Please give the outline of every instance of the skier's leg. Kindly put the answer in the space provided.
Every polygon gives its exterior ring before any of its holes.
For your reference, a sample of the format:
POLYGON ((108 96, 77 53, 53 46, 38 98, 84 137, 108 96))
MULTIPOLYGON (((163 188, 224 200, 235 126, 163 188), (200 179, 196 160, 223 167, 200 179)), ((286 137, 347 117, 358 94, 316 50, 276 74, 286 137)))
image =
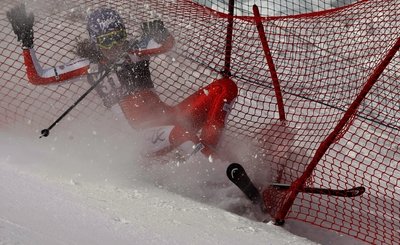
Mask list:
POLYGON ((120 106, 126 118, 132 127, 132 128, 137 129, 146 128, 156 126, 164 125, 173 124, 174 120, 174 115, 172 112, 172 108, 161 101, 157 94, 152 90, 143 90, 134 93, 130 95, 124 97, 119 103, 120 106))
POLYGON ((174 110, 175 117, 178 118, 180 124, 187 129, 189 129, 194 132, 198 132, 203 126, 206 120, 207 115, 211 102, 211 98, 207 96, 207 92, 206 88, 202 88, 185 99, 173 108, 174 110))
POLYGON ((182 125, 186 128, 190 128, 192 132, 202 130, 200 140, 206 145, 213 147, 217 146, 222 130, 225 125, 225 120, 231 107, 231 105, 237 95, 238 91, 236 84, 230 79, 226 78, 222 78, 214 81, 209 85, 201 89, 187 98, 178 105, 174 107, 174 112, 182 125))
POLYGON ((191 133, 182 127, 177 125, 168 125, 166 126, 154 127, 141 130, 142 137, 144 141, 143 149, 147 155, 152 156, 158 156, 163 155, 175 149, 180 149, 183 154, 183 157, 186 159, 199 152, 205 156, 208 159, 214 155, 214 152, 212 151, 206 146, 202 144, 196 135, 191 133))
POLYGON ((231 109, 233 103, 238 93, 238 89, 235 83, 231 79, 226 78, 215 81, 206 88, 208 91, 208 96, 212 98, 210 105, 207 112, 207 117, 201 132, 200 139, 207 145, 211 147, 216 147, 219 141, 222 132, 225 126, 225 122, 228 115, 231 109))
MULTIPOLYGON (((200 125, 197 126, 192 123, 198 118, 191 118, 187 120, 180 120, 185 117, 179 114, 179 110, 175 110, 163 103, 153 91, 149 90, 145 90, 125 97, 120 103, 121 108, 130 125, 135 129, 141 129, 137 131, 142 135, 144 153, 151 156, 163 155, 176 148, 182 148, 187 158, 198 151, 205 155, 207 158, 214 154, 208 147, 202 145, 196 134, 200 125), (181 123, 185 125, 185 127, 181 126, 181 123)), ((191 101, 198 96, 192 96, 189 100, 191 101)), ((187 104, 190 108, 190 103, 187 104)))

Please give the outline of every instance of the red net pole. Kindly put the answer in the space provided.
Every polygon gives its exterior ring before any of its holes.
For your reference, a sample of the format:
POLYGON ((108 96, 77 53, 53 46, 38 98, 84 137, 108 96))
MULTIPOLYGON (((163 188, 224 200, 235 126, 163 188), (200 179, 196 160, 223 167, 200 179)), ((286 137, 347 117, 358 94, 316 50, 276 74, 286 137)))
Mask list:
POLYGON ((229 15, 227 29, 226 43, 225 52, 225 62, 223 74, 225 76, 230 76, 231 60, 232 45, 232 41, 233 37, 232 38, 233 26, 234 4, 234 0, 230 0, 229 3, 229 15))
POLYGON ((271 53, 266 36, 264 28, 261 21, 261 17, 257 5, 253 5, 253 11, 255 18, 256 25, 262 45, 263 49, 271 75, 277 101, 278 107, 279 117, 281 121, 285 121, 286 119, 284 108, 283 98, 275 66, 272 57, 271 53))
POLYGON ((276 214, 275 218, 278 223, 282 223, 294 201, 300 189, 304 184, 309 177, 316 166, 325 153, 328 149, 335 141, 342 130, 347 124, 352 117, 356 112, 361 103, 378 79, 390 62, 400 47, 400 38, 398 38, 396 42, 388 52, 384 58, 377 66, 369 77, 367 81, 361 91, 345 113, 344 115, 332 132, 328 136, 320 145, 311 161, 302 175, 297 180, 293 182, 283 204, 276 214))

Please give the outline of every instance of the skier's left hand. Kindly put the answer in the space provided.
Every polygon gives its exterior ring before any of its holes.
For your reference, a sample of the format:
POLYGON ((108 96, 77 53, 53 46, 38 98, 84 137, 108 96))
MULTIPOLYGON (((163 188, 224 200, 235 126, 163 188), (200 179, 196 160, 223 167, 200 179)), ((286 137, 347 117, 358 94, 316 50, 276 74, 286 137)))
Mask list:
POLYGON ((25 6, 24 4, 20 4, 9 11, 7 11, 7 17, 11 24, 14 32, 17 35, 18 41, 22 41, 23 47, 30 48, 34 47, 33 46, 33 41, 34 37, 33 36, 34 32, 33 31, 34 16, 31 12, 29 15, 26 13, 25 6))
POLYGON ((165 41, 169 34, 169 32, 165 27, 163 21, 159 20, 153 20, 155 21, 144 22, 141 27, 143 32, 143 36, 149 37, 154 39, 156 42, 161 43, 165 41))

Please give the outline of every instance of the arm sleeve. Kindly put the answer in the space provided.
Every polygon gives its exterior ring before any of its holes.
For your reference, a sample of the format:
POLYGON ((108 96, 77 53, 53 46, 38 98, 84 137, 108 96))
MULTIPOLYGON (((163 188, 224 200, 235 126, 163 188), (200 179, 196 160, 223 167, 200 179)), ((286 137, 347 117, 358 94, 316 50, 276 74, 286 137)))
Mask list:
POLYGON ((27 76, 30 83, 37 85, 45 85, 59 82, 71 79, 79 76, 86 75, 88 71, 90 64, 89 60, 85 59, 80 59, 65 65, 57 66, 45 69, 42 68, 37 58, 36 59, 35 51, 31 48, 29 49, 23 49, 23 53, 24 61, 26 68, 27 76))

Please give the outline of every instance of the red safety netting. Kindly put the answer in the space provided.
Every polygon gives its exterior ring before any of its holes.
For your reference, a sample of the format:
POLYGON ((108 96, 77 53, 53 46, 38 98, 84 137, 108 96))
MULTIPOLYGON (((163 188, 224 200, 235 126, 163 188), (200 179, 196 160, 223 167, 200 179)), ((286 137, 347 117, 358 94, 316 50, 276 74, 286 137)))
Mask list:
MULTIPOLYGON (((85 19, 88 10, 101 6, 111 6, 122 14, 131 37, 139 36, 141 22, 160 17, 176 39, 176 45, 172 51, 154 58, 151 64, 153 80, 162 99, 173 105, 216 78, 227 67, 226 44, 229 22, 233 23, 230 63, 230 72, 239 89, 239 95, 229 117, 224 143, 234 148, 243 146, 243 142, 252 142, 258 151, 257 161, 271 164, 271 170, 265 180, 293 184, 289 192, 265 190, 265 199, 274 218, 290 218, 300 220, 356 237, 372 244, 396 244, 400 239, 400 191, 399 187, 400 137, 400 86, 398 75, 400 58, 398 53, 386 64, 382 65, 382 74, 373 81, 365 96, 359 97, 363 89, 400 36, 400 9, 397 1, 339 1, 339 5, 330 5, 324 1, 302 5, 289 4, 285 1, 255 1, 263 17, 261 21, 279 83, 286 120, 280 121, 278 101, 270 70, 253 14, 252 4, 242 1, 235 6, 233 18, 228 13, 228 5, 215 0, 193 2, 184 0, 112 1, 88 1, 84 0, 54 1, 41 0, 27 6, 35 15, 35 49, 42 66, 51 66, 68 62, 76 57, 73 51, 79 38, 87 38, 85 19), (295 191, 304 186, 334 189, 348 189, 358 186, 366 187, 366 193, 357 197, 339 197, 330 195, 308 194, 295 191), (361 99, 353 111, 348 111, 356 98, 361 99)), ((21 49, 4 13, 14 5, 14 1, 6 0, 0 3, 0 127, 4 128, 19 124, 37 130, 48 126, 90 87, 85 80, 47 86, 36 86, 29 84, 26 78, 21 49)), ((101 118, 108 115, 96 93, 92 93, 69 114, 71 118, 101 118)))

